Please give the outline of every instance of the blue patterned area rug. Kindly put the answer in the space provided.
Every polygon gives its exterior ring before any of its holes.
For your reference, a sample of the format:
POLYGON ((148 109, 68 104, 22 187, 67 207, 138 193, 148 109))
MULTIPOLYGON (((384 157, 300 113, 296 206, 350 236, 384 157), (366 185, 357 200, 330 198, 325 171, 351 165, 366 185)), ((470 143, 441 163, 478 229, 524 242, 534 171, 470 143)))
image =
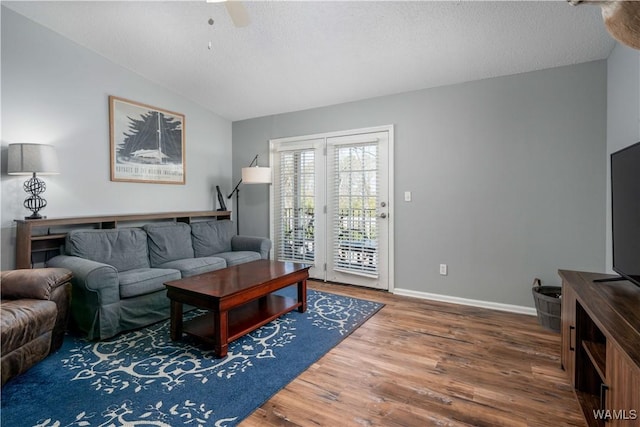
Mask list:
MULTIPOLYGON (((217 360, 211 351, 202 350, 186 338, 180 342, 170 341, 168 320, 137 331, 122 334, 110 341, 92 342, 68 335, 61 349, 23 374, 9 381, 2 389, 1 424, 14 427, 25 426, 57 427, 68 426, 229 426, 236 425, 382 308, 383 304, 317 291, 309 290, 307 313, 291 312, 229 345, 228 356, 217 360)), ((194 311, 186 316, 199 314, 194 311)))

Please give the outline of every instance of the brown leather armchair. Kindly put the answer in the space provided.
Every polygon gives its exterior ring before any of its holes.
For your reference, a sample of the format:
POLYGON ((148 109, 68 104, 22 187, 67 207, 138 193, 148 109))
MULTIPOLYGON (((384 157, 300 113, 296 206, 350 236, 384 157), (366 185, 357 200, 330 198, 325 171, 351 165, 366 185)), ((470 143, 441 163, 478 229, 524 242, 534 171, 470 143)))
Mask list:
POLYGON ((63 268, 40 268, 38 269, 8 270, 0 273, 0 288, 1 380, 3 385, 11 378, 24 372, 51 353, 59 349, 62 344, 68 320, 71 295, 71 271, 63 268))

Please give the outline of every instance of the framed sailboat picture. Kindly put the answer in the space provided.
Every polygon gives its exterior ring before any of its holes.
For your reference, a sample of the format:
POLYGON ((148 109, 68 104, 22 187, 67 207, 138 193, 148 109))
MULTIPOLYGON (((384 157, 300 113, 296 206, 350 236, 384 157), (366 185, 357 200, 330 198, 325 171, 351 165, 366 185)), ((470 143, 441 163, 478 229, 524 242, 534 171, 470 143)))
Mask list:
POLYGON ((109 95, 110 132, 111 181, 116 181, 173 184, 185 184, 185 115, 109 95))

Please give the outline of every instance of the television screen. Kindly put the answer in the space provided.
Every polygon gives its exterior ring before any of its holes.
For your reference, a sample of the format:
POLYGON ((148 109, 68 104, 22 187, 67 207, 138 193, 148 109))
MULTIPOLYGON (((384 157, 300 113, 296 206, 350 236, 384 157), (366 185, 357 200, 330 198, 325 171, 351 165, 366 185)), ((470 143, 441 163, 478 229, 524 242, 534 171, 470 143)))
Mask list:
POLYGON ((640 286, 640 142, 611 154, 611 179, 612 213, 613 265, 614 271, 629 280, 640 286))

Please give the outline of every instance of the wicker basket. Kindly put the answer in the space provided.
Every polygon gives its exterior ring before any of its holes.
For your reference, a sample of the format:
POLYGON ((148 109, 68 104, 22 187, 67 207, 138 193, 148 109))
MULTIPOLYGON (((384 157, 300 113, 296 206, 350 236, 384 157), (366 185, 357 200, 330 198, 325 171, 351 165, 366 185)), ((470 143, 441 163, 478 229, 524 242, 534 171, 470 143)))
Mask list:
POLYGON ((540 279, 536 278, 533 283, 532 292, 536 307, 538 320, 541 326, 553 332, 560 332, 561 326, 561 287, 555 286, 542 286, 540 279))

